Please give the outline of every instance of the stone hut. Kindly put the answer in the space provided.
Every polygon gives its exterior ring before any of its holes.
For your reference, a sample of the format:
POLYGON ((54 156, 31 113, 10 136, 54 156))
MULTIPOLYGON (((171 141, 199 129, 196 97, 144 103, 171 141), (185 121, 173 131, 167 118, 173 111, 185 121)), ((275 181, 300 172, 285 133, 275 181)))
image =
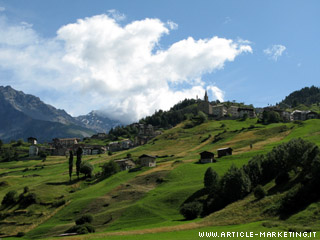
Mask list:
POLYGON ((141 165, 142 166, 151 167, 155 167, 156 165, 156 157, 154 156, 152 156, 144 154, 139 157, 139 158, 141 165))
POLYGON ((134 162, 133 163, 132 159, 123 159, 119 160, 115 160, 114 162, 118 164, 122 172, 123 171, 128 170, 134 168, 136 166, 134 162))

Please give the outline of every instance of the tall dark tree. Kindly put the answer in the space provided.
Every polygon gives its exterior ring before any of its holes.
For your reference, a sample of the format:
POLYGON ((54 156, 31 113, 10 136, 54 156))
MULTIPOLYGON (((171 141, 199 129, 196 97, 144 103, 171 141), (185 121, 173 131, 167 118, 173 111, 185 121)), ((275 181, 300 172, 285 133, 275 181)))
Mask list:
POLYGON ((204 185, 207 190, 211 191, 216 189, 218 185, 218 175, 210 166, 206 171, 204 177, 204 185))
POLYGON ((73 152, 71 149, 69 152, 69 172, 70 182, 71 180, 73 168, 73 152))
POLYGON ((82 155, 83 151, 81 147, 79 147, 76 152, 77 157, 76 166, 76 173, 78 177, 79 180, 80 169, 81 167, 81 163, 82 155))

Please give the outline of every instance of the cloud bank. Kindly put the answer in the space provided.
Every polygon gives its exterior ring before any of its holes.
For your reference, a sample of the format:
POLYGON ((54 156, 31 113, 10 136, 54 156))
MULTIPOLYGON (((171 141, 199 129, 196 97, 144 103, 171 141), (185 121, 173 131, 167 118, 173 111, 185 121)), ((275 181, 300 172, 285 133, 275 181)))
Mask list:
POLYGON ((77 20, 77 22, 65 25, 58 30, 55 38, 47 39, 40 36, 29 24, 23 23, 16 25, 11 25, 5 17, 0 17, 0 71, 10 71, 12 75, 10 80, 14 85, 27 92, 47 93, 52 96, 51 103, 55 106, 65 109, 74 115, 84 114, 93 109, 105 110, 112 119, 119 119, 125 123, 132 122, 152 113, 157 109, 167 110, 174 104, 181 100, 203 95, 205 89, 211 90, 213 96, 222 102, 224 92, 216 86, 205 83, 201 78, 203 75, 223 68, 226 62, 232 62, 240 54, 252 51, 250 45, 243 41, 235 41, 215 36, 207 39, 195 39, 191 37, 176 42, 164 49, 161 45, 161 38, 179 27, 172 20, 165 23, 157 19, 148 18, 131 22, 123 26, 118 23, 126 18, 112 9, 109 14, 104 14, 77 20))
POLYGON ((271 58, 269 59, 275 60, 273 61, 277 61, 279 57, 281 57, 283 53, 286 49, 287 48, 283 45, 274 45, 270 47, 264 50, 263 49, 264 54, 265 54, 271 58))

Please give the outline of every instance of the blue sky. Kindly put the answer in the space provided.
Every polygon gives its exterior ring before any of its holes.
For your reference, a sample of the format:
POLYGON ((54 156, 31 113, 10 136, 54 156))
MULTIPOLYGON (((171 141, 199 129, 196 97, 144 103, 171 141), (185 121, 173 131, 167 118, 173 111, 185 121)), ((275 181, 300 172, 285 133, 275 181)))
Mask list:
POLYGON ((179 100, 197 96, 202 97, 204 90, 209 90, 209 99, 234 100, 260 107, 278 102, 293 91, 306 86, 319 85, 320 66, 319 62, 320 50, 318 42, 320 35, 320 1, 314 1, 128 1, 90 1, 80 0, 76 1, 8 0, 0 0, 0 83, 38 96, 44 101, 58 108, 62 108, 73 115, 85 114, 92 110, 103 110, 111 117, 127 122, 134 121, 159 109, 167 109, 179 100))

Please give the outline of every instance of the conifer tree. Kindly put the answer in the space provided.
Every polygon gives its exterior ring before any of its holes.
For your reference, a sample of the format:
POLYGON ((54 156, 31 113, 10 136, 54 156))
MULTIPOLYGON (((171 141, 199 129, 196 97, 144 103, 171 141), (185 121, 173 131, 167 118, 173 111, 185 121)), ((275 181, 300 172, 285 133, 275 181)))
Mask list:
POLYGON ((73 152, 71 149, 69 152, 69 172, 70 182, 71 180, 73 168, 73 152))
POLYGON ((76 173, 78 177, 79 180, 79 178, 81 164, 82 152, 83 154, 82 148, 79 147, 77 150, 76 155, 77 155, 76 168, 76 173))

